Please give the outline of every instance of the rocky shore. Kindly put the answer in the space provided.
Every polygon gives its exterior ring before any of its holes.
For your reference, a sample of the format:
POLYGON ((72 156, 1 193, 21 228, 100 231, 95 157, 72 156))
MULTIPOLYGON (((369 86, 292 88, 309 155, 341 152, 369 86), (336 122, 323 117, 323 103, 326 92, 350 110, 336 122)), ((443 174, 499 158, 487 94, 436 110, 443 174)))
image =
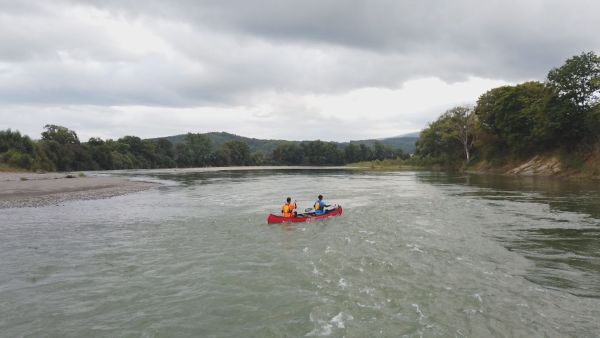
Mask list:
POLYGON ((107 198, 145 190, 158 185, 154 183, 133 181, 121 177, 103 176, 86 176, 77 174, 61 173, 25 173, 15 172, 7 173, 1 172, 0 177, 0 208, 29 207, 35 207, 55 205, 71 200, 83 200, 107 198))
POLYGON ((506 163, 503 165, 497 166, 485 161, 480 162, 466 170, 467 173, 480 174, 498 174, 514 176, 535 176, 554 177, 578 179, 585 179, 600 180, 600 150, 597 150, 581 161, 577 168, 567 167, 561 160, 557 154, 536 155, 526 160, 506 163))

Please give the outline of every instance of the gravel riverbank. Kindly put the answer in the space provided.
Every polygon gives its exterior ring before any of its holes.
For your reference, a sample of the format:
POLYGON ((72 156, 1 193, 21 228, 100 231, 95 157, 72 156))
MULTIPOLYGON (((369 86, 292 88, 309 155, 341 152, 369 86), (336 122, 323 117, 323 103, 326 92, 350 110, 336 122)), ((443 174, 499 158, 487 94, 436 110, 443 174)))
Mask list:
POLYGON ((132 181, 122 177, 100 176, 81 176, 77 174, 61 173, 0 173, 0 208, 33 207, 56 205, 66 201, 73 200, 101 199, 141 191, 157 186, 155 183, 132 181))

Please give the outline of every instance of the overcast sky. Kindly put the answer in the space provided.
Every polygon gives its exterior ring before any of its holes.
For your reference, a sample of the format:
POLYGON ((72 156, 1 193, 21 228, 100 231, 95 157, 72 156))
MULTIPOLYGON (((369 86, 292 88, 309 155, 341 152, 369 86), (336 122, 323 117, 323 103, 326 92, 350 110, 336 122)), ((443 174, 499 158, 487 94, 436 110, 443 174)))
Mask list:
POLYGON ((388 137, 419 130, 453 105, 474 103, 480 94, 497 86, 531 80, 543 80, 550 69, 561 65, 567 57, 586 51, 600 51, 600 1, 594 0, 455 0, 451 1, 349 0, 224 0, 204 1, 190 0, 20 1, 0 0, 0 129, 13 128, 37 139, 45 124, 60 124, 75 130, 83 141, 90 137, 117 138, 126 135, 153 137, 192 132, 224 131, 256 138, 346 140, 388 137))

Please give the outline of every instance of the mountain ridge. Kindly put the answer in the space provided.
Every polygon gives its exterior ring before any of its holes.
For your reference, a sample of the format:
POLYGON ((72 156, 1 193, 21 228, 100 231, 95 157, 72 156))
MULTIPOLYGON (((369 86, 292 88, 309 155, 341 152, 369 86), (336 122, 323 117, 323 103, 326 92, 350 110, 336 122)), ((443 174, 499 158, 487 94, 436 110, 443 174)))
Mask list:
MULTIPOLYGON (((270 153, 280 144, 284 143, 299 144, 303 142, 310 142, 310 140, 297 141, 278 139, 265 139, 251 138, 222 131, 216 132, 198 133, 206 136, 210 139, 213 146, 218 147, 229 141, 240 141, 245 143, 249 146, 251 153, 259 152, 270 153)), ((343 142, 331 142, 337 144, 340 148, 350 144, 363 144, 371 146, 376 142, 380 142, 384 145, 402 149, 402 151, 409 154, 415 152, 415 144, 418 137, 418 133, 410 133, 393 137, 374 139, 354 140, 343 142)), ((187 134, 179 134, 177 135, 167 136, 163 137, 149 138, 151 140, 166 139, 175 144, 183 143, 187 134)))

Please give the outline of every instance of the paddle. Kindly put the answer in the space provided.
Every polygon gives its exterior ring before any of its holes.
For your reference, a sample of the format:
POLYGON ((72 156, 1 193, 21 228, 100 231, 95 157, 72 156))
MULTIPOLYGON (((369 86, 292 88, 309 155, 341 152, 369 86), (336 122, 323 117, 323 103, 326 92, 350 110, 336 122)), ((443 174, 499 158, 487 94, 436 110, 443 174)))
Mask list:
POLYGON ((339 206, 336 204, 332 205, 330 205, 326 207, 330 209, 326 209, 323 211, 328 212, 334 210, 339 206))

